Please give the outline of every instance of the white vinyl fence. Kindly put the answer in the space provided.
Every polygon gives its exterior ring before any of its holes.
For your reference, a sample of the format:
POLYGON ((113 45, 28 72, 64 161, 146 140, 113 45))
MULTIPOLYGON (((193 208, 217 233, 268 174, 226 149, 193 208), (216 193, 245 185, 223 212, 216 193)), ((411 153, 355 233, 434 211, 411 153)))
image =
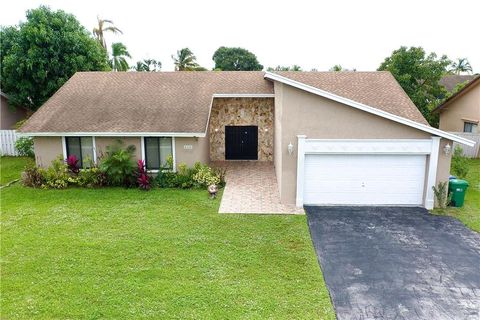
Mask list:
POLYGON ((15 143, 19 137, 18 136, 15 130, 0 130, 0 155, 3 155, 18 156, 18 152, 15 148, 15 143))
POLYGON ((458 144, 463 150, 463 152, 466 157, 473 158, 479 158, 480 156, 479 149, 480 151, 480 133, 475 133, 455 132, 451 132, 451 133, 476 142, 476 144, 472 147, 471 147, 461 144, 454 142, 453 146, 453 150, 458 144))

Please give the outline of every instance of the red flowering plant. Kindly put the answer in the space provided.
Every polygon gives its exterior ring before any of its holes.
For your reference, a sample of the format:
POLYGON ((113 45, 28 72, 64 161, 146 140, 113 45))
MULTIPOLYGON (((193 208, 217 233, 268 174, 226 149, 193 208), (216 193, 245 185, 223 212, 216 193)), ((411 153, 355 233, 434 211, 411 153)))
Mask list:
POLYGON ((74 174, 78 174, 80 170, 79 164, 79 160, 75 155, 71 155, 66 159, 66 163, 69 171, 74 174))
POLYGON ((137 165, 137 181, 139 188, 146 191, 150 189, 151 187, 150 177, 147 175, 145 164, 143 160, 138 160, 137 165))

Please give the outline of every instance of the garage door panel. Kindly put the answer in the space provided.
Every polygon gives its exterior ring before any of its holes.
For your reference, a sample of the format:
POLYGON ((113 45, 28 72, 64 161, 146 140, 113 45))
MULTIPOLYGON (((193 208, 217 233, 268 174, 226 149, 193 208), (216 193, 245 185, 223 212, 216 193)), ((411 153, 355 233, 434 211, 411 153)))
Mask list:
POLYGON ((423 203, 423 196, 426 162, 426 156, 420 155, 306 155, 305 160, 304 198, 304 204, 364 204, 419 205, 423 203))

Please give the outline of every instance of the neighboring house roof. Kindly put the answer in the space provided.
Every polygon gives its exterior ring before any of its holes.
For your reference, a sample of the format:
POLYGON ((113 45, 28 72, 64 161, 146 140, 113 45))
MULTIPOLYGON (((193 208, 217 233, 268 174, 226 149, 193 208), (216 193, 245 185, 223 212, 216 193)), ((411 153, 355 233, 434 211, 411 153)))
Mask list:
POLYGON ((474 79, 467 83, 464 87, 444 101, 444 102, 435 108, 432 112, 436 113, 439 112, 448 105, 467 92, 476 85, 480 83, 480 75, 472 76, 475 78, 474 79))
POLYGON ((442 85, 443 85, 448 92, 452 92, 456 85, 461 83, 468 82, 472 80, 477 76, 473 75, 446 75, 442 77, 442 79, 438 82, 442 85))

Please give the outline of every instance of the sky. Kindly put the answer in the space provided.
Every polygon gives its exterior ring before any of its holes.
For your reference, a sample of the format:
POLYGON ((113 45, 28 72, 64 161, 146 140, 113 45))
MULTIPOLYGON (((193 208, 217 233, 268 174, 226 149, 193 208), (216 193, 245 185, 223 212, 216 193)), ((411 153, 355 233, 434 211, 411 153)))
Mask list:
POLYGON ((338 63, 345 68, 366 71, 376 70, 382 61, 400 46, 422 46, 426 51, 448 56, 451 60, 463 57, 467 57, 475 73, 480 71, 480 42, 478 21, 480 10, 480 0, 445 1, 441 0, 415 0, 381 1, 363 0, 269 1, 263 0, 219 1, 203 0, 137 1, 43 0, 11 0, 2 2, 0 6, 0 25, 14 25, 25 20, 25 11, 43 4, 73 14, 90 32, 96 24, 97 16, 114 21, 115 25, 123 31, 123 35, 106 34, 107 42, 124 42, 132 56, 131 64, 145 58, 161 60, 163 72, 173 70, 172 54, 184 47, 188 47, 194 52, 200 65, 210 69, 214 66, 212 55, 219 46, 243 47, 256 54, 260 63, 267 67, 298 64, 306 71, 314 68, 320 71, 327 70, 338 63))

